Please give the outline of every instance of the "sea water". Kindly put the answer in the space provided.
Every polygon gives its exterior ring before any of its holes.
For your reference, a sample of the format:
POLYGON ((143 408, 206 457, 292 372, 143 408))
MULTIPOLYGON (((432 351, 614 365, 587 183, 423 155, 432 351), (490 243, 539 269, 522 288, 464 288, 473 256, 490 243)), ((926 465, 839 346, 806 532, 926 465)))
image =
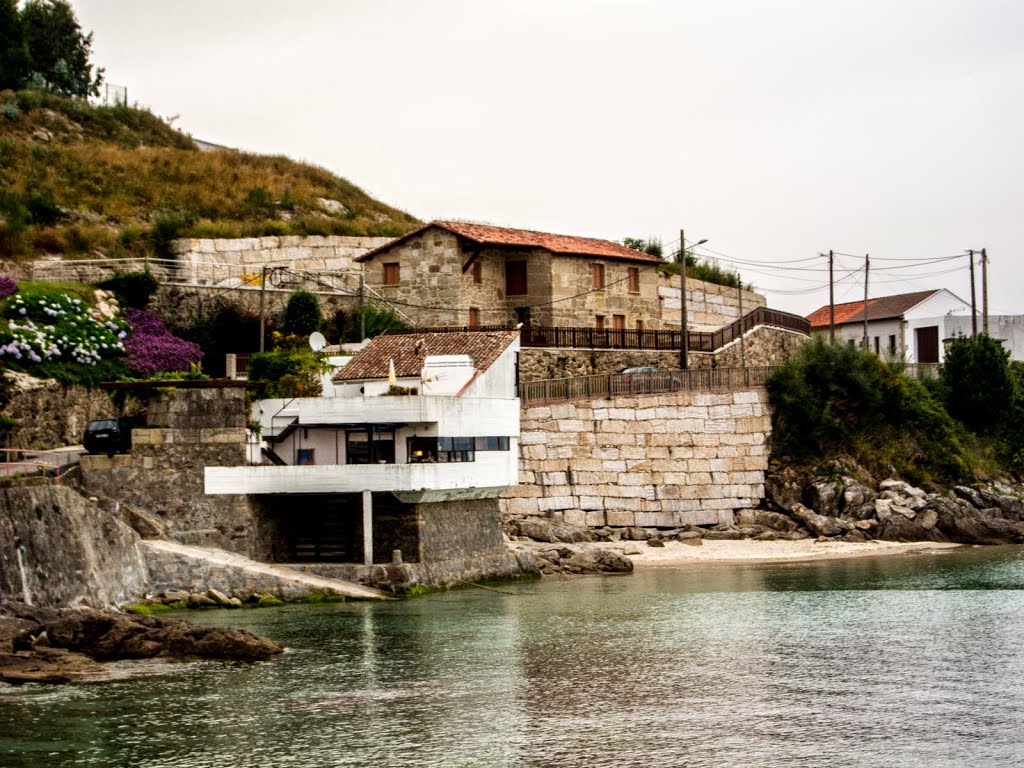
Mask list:
POLYGON ((541 767, 554 766, 1024 766, 1024 549, 975 548, 944 554, 763 566, 720 565, 639 571, 630 576, 554 577, 502 586, 499 590, 467 589, 390 603, 348 603, 184 614, 189 619, 249 629, 287 645, 286 655, 258 664, 206 662, 143 665, 141 678, 83 685, 0 687, 0 766, 224 766, 541 767))

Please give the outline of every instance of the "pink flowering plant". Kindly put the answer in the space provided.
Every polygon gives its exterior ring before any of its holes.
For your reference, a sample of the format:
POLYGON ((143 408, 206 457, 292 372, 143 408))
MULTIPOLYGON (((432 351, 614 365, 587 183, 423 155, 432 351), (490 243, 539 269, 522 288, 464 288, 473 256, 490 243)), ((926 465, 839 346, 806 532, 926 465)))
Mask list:
POLYGON ((125 341, 126 362, 131 368, 142 376, 149 377, 161 372, 176 371, 187 371, 202 358, 202 352, 199 346, 171 334, 160 317, 154 311, 138 309, 130 309, 124 312, 124 317, 131 326, 132 332, 125 341))
POLYGON ((128 331, 128 325, 120 318, 97 319, 88 312, 88 305, 80 299, 62 294, 36 295, 17 293, 6 301, 3 314, 8 319, 7 330, 0 334, 0 360, 5 358, 23 362, 61 361, 92 365, 100 360, 120 356, 124 351, 123 343, 128 331))

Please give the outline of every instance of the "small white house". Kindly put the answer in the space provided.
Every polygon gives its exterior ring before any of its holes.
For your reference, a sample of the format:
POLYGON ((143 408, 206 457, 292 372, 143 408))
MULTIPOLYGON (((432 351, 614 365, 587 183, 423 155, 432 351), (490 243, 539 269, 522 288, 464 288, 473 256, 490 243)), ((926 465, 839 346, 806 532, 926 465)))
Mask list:
MULTIPOLYGON (((205 468, 206 494, 243 494, 255 497, 266 512, 265 528, 293 544, 283 558, 301 558, 303 551, 323 552, 330 542, 336 557, 349 557, 358 539, 365 566, 375 563, 374 547, 421 552, 445 515, 461 515, 469 507, 453 508, 448 505, 497 498, 506 487, 517 484, 520 403, 517 394, 519 331, 386 334, 377 338, 333 375, 331 396, 260 400, 253 404, 252 421, 259 424, 263 460, 245 466, 205 468), (385 527, 374 528, 374 508, 385 527)), ((498 530, 492 537, 501 544, 496 515, 478 523, 498 530)), ((463 517, 459 527, 468 531, 478 521, 463 517)))
MULTIPOLYGON (((869 349, 887 358, 912 363, 943 363, 946 344, 958 335, 970 335, 972 331, 971 305, 945 288, 869 299, 867 303, 858 301, 834 305, 836 339, 859 345, 864 338, 864 320, 866 311, 869 349)), ((989 316, 989 334, 1002 342, 1015 360, 1024 359, 1024 318, 1016 316, 989 316)), ((829 306, 825 305, 808 316, 814 336, 827 336, 829 332, 829 306)), ((978 331, 982 331, 982 317, 977 318, 978 331)))

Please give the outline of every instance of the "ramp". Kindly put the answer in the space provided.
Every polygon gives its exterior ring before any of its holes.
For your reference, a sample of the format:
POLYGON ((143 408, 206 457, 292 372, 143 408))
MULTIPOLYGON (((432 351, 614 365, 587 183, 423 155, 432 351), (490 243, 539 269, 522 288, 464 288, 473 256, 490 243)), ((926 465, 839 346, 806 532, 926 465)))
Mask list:
POLYGON ((360 600, 391 600, 394 596, 380 590, 346 580, 322 577, 291 568, 286 565, 258 562, 239 554, 216 548, 185 545, 165 540, 143 540, 141 546, 150 575, 150 586, 155 591, 177 590, 198 591, 214 588, 229 594, 237 590, 255 594, 270 593, 289 600, 312 594, 332 594, 360 600))

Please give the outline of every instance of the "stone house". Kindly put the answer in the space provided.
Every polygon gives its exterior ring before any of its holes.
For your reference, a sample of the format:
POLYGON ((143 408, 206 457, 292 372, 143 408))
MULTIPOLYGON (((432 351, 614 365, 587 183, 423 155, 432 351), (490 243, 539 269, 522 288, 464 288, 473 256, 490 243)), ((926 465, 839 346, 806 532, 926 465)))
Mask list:
POLYGON ((659 259, 607 240, 544 233, 461 222, 435 221, 373 250, 356 259, 362 263, 367 285, 422 325, 457 325, 472 326, 516 324, 622 329, 661 329, 659 259))

